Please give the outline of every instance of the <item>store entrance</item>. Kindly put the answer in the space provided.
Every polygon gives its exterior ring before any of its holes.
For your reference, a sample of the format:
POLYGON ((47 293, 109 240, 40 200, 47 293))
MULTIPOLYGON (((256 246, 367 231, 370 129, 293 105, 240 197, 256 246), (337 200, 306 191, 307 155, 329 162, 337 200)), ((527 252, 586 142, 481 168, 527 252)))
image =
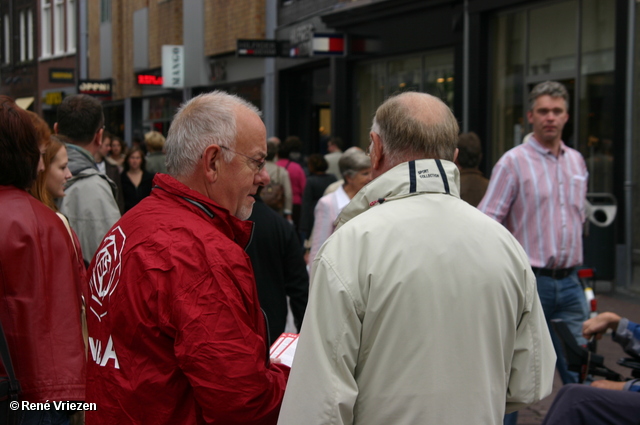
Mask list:
POLYGON ((283 140, 292 135, 299 136, 303 143, 303 155, 307 156, 313 153, 326 153, 326 142, 331 134, 331 85, 328 61, 318 67, 284 71, 280 78, 280 98, 279 137, 283 140))

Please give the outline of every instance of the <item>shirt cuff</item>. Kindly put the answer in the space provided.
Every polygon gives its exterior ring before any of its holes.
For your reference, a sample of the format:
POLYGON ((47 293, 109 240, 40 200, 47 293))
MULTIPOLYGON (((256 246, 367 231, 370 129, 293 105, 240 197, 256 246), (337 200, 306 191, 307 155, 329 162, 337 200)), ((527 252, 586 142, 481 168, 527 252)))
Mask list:
POLYGON ((618 325, 617 330, 616 328, 615 334, 619 334, 620 335, 624 334, 627 329, 628 325, 628 321, 629 322, 627 318, 621 318, 618 325))
POLYGON ((640 379, 633 379, 635 380, 630 380, 626 382, 623 388, 623 390, 628 391, 640 392, 640 379))

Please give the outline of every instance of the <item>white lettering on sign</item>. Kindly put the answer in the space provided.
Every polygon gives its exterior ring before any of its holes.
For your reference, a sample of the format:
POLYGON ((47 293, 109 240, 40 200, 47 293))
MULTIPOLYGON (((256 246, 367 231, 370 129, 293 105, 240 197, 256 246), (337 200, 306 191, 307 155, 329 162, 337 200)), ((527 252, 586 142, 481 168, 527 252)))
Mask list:
POLYGON ((183 88, 185 84, 184 77, 184 46, 163 45, 162 48, 162 67, 163 87, 168 88, 183 88))
POLYGON ((111 92, 111 84, 108 82, 81 82, 78 87, 80 92, 111 92))

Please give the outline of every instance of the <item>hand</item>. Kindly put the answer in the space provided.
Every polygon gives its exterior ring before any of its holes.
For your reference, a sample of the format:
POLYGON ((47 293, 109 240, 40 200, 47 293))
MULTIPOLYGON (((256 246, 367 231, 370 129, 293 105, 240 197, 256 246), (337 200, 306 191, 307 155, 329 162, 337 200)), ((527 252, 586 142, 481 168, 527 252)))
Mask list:
POLYGON ((583 323, 583 336, 588 339, 594 335, 597 340, 601 339, 602 335, 609 329, 615 330, 616 329, 621 318, 617 314, 610 312, 606 312, 600 314, 594 318, 588 320, 583 323))
POLYGON ((626 382, 620 382, 605 380, 598 380, 592 382, 590 386, 603 389, 616 390, 623 390, 625 383, 626 382))
POLYGON ((282 363, 281 359, 277 358, 270 358, 270 363, 273 364, 282 364, 282 363))

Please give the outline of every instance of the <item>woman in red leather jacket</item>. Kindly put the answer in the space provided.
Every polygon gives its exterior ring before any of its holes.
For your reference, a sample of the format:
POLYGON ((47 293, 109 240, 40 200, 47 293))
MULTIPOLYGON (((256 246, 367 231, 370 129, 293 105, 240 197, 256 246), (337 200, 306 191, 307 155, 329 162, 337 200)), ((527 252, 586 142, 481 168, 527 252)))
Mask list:
MULTIPOLYGON (((17 410, 24 424, 47 422, 68 424, 68 412, 55 410, 54 402, 67 401, 83 401, 85 396, 85 357, 81 326, 81 296, 78 290, 82 280, 74 262, 75 254, 71 240, 63 223, 54 212, 26 191, 33 183, 38 172, 45 169, 40 155, 46 146, 39 146, 35 131, 28 115, 6 96, 0 96, 0 201, 0 308, 0 320, 5 332, 16 375, 21 387, 20 401, 48 404, 49 410, 17 410)), ((6 375, 4 368, 0 366, 0 375, 6 375)))

